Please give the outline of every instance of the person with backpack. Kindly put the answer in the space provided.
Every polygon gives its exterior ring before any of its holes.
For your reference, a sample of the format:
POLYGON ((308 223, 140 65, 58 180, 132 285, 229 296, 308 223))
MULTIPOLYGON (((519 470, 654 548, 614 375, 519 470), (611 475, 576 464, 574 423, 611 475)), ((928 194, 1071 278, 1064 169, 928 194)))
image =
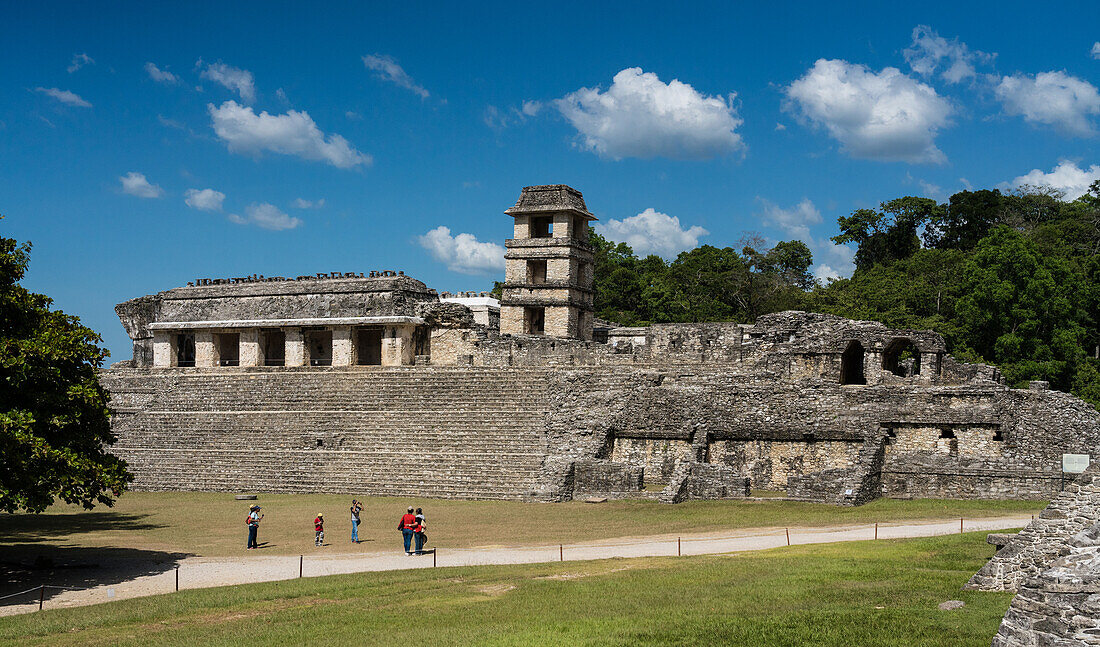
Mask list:
POLYGON ((258 527, 259 523, 263 519, 263 515, 259 513, 261 506, 253 504, 250 508, 250 512, 246 518, 246 522, 248 529, 247 549, 256 549, 258 545, 257 543, 258 527))
POLYGON ((412 541, 414 534, 414 529, 417 525, 417 521, 414 512, 414 508, 410 506, 407 510, 407 513, 402 516, 398 524, 398 530, 402 532, 405 552, 407 556, 412 556, 412 541))
POLYGON ((323 519, 323 514, 319 513, 318 514, 314 521, 315 529, 315 545, 319 547, 323 545, 324 538, 323 519))
POLYGON ((362 504, 356 500, 354 498, 350 509, 351 515, 351 541, 354 543, 359 543, 358 532, 358 526, 360 522, 360 515, 362 508, 362 504))

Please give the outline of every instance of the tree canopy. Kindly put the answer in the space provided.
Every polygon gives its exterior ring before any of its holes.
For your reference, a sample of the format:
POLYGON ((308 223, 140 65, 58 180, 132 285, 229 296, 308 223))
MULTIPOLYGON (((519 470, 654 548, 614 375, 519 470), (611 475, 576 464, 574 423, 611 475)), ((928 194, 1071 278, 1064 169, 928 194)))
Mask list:
POLYGON ((29 292, 20 285, 29 263, 30 245, 0 236, 0 454, 0 510, 41 512, 57 500, 92 508, 96 503, 110 505, 132 479, 123 461, 105 451, 114 440, 110 428, 106 394, 95 373, 108 353, 99 347, 100 337, 74 317, 52 309, 49 297, 29 292))

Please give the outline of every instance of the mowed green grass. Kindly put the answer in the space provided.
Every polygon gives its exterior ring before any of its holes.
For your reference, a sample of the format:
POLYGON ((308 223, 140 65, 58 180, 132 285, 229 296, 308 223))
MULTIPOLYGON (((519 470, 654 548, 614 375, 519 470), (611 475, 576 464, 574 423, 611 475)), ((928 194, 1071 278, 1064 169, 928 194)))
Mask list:
MULTIPOLYGON (((802 527, 934 519, 977 518, 1018 514, 1037 514, 1047 502, 1038 501, 877 500, 858 508, 783 501, 694 501, 671 505, 650 501, 539 503, 498 501, 467 501, 366 497, 359 534, 363 544, 350 544, 350 495, 262 494, 259 499, 265 518, 260 528, 261 554, 296 554, 313 551, 313 520, 317 513, 325 514, 328 551, 369 552, 396 549, 401 539, 395 525, 408 505, 425 508, 431 544, 440 547, 506 546, 575 543, 620 537, 703 533, 751 527, 802 527)), ((0 550, 73 547, 118 549, 120 556, 133 549, 205 556, 242 555, 247 533, 245 520, 250 502, 235 501, 232 494, 183 492, 155 493, 133 492, 124 494, 113 508, 100 507, 90 512, 74 506, 55 505, 42 515, 0 514, 0 550)))
POLYGON ((448 568, 338 576, 202 590, 0 618, 0 642, 22 646, 109 645, 395 645, 692 645, 943 646, 988 646, 1012 595, 958 590, 992 553, 981 532, 924 539, 854 542, 794 547, 733 555, 596 561, 519 566, 448 568), (936 605, 949 599, 964 600, 965 608, 940 612, 936 605))

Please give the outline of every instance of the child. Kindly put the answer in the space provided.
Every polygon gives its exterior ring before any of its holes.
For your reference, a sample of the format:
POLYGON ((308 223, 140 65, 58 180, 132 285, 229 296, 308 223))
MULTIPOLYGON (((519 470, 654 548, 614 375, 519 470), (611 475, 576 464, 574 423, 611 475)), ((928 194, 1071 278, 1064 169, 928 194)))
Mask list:
POLYGON ((322 546, 324 541, 323 514, 319 513, 318 514, 314 521, 315 529, 315 546, 322 546))

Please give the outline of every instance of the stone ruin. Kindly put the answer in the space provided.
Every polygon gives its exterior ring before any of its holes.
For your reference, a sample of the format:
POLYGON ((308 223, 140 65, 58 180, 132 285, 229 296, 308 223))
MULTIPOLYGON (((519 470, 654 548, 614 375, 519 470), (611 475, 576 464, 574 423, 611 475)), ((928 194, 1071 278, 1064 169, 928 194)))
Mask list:
POLYGON ((965 588, 990 591, 1013 591, 1017 592, 993 642, 993 647, 1018 647, 1074 645, 1100 645, 1100 466, 1094 463, 1065 488, 1034 521, 1003 545, 989 562, 972 577, 965 588))
POLYGON ((1036 382, 1027 390, 1008 388, 995 368, 954 361, 939 334, 814 313, 786 312, 763 316, 752 324, 718 323, 615 327, 593 317, 592 249, 586 238, 591 215, 580 193, 563 185, 527 187, 511 210, 515 237, 507 241, 506 275, 500 302, 481 294, 442 295, 400 272, 334 273, 290 279, 207 279, 123 303, 115 308, 134 343, 134 357, 102 373, 112 397, 115 452, 129 462, 139 489, 241 491, 332 492, 439 497, 563 500, 581 496, 654 497, 669 500, 745 497, 754 490, 784 491, 789 498, 853 506, 878 497, 1049 498, 1060 490, 1062 453, 1096 454, 1100 414, 1085 402, 1036 382))

